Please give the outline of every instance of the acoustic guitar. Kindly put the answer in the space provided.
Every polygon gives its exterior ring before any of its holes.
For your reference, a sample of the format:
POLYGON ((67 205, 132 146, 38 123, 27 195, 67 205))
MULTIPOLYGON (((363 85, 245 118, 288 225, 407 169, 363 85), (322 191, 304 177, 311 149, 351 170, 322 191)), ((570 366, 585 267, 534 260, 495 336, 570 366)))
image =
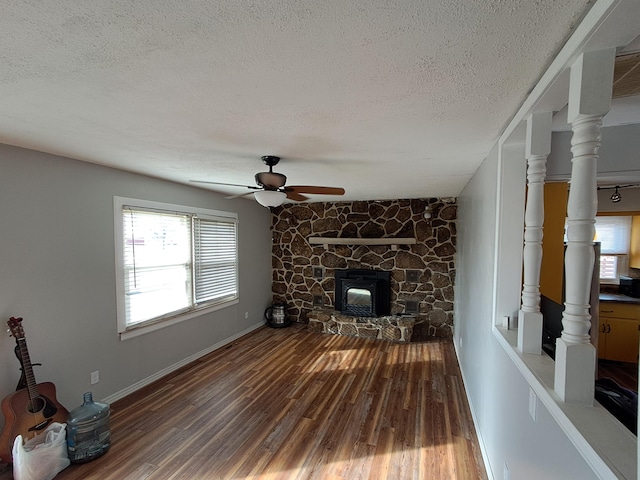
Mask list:
POLYGON ((6 421, 0 437, 0 458, 7 463, 12 463, 12 451, 14 440, 18 435, 22 435, 23 439, 29 439, 40 433, 53 422, 66 423, 68 416, 68 410, 56 400, 56 390, 54 384, 50 382, 36 384, 32 366, 29 356, 21 318, 11 317, 8 323, 11 334, 15 337, 20 355, 26 387, 9 395, 2 400, 1 409, 6 421))

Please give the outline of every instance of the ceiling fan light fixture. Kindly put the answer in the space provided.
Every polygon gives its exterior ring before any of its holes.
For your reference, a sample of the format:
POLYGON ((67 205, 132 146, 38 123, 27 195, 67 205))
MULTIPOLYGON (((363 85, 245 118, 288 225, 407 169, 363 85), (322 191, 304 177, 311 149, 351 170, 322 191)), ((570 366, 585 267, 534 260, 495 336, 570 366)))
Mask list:
POLYGON ((287 196, 286 193, 280 191, 274 190, 261 190, 254 193, 255 198, 257 202, 266 207, 276 207, 281 205, 285 200, 287 196))

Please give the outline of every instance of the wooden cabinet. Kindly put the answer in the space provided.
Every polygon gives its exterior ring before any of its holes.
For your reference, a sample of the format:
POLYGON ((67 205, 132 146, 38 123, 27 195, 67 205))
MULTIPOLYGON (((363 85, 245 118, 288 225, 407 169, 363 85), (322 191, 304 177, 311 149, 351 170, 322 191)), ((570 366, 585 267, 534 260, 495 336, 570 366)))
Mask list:
POLYGON ((634 363, 638 363, 639 345, 640 305, 608 302, 601 302, 599 312, 598 357, 602 359, 634 363))

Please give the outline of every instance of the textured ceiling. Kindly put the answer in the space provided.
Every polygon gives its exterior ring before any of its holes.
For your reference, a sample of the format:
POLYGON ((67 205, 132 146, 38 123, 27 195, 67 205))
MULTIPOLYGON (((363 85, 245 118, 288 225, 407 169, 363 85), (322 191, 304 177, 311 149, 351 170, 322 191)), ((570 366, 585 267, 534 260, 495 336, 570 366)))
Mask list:
POLYGON ((612 94, 613 98, 620 98, 640 95, 640 53, 619 56, 616 61, 614 75, 613 90, 612 94))
MULTIPOLYGON (((284 157, 275 170, 287 175, 289 184, 343 186, 346 200, 456 196, 466 184, 525 97, 589 7, 589 0, 386 1, 375 0, 331 1, 200 1, 178 2, 169 0, 72 2, 53 0, 4 2, 0 22, 0 142, 34 149, 181 182, 193 179, 252 185, 254 172, 265 170, 258 157, 268 154, 284 157)), ((215 188, 224 193, 242 193, 242 188, 215 188)))

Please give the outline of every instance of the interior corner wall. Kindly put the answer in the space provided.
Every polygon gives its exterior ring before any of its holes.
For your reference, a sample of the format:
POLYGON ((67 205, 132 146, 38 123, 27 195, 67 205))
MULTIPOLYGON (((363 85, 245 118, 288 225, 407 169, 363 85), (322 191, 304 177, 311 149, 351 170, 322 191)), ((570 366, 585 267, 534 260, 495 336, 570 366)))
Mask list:
MULTIPOLYGON (((469 402, 491 479, 502 478, 505 465, 509 471, 511 478, 578 479, 598 478, 557 422, 539 401, 536 420, 529 415, 529 402, 530 386, 494 333, 494 304, 501 294, 495 277, 500 262, 509 262, 510 258, 501 258, 499 245, 511 236, 516 239, 523 228, 523 212, 501 212, 499 200, 505 193, 502 185, 521 181, 509 175, 520 175, 516 168, 510 173, 503 170, 495 148, 469 182, 458 199, 458 236, 454 340, 469 402), (499 222, 505 227, 496 229, 499 222)), ((520 282, 521 278, 507 278, 498 283, 520 282)))
MULTIPOLYGON (((0 293, 0 319, 4 323, 12 316, 22 317, 31 360, 42 365, 34 367, 36 382, 52 381, 57 387, 57 399, 69 409, 81 404, 84 391, 92 391, 95 399, 104 399, 251 328, 263 324, 263 313, 271 298, 271 243, 269 210, 247 199, 225 200, 222 195, 205 190, 30 150, 0 144, 0 293), (122 196, 197 207, 236 212, 239 219, 239 304, 121 342, 116 329, 116 312, 113 196, 122 196), (90 372, 100 371, 100 383, 90 385, 90 372)), ((0 396, 4 397, 14 391, 20 375, 18 359, 14 356, 15 339, 3 334, 0 342, 0 396)))

